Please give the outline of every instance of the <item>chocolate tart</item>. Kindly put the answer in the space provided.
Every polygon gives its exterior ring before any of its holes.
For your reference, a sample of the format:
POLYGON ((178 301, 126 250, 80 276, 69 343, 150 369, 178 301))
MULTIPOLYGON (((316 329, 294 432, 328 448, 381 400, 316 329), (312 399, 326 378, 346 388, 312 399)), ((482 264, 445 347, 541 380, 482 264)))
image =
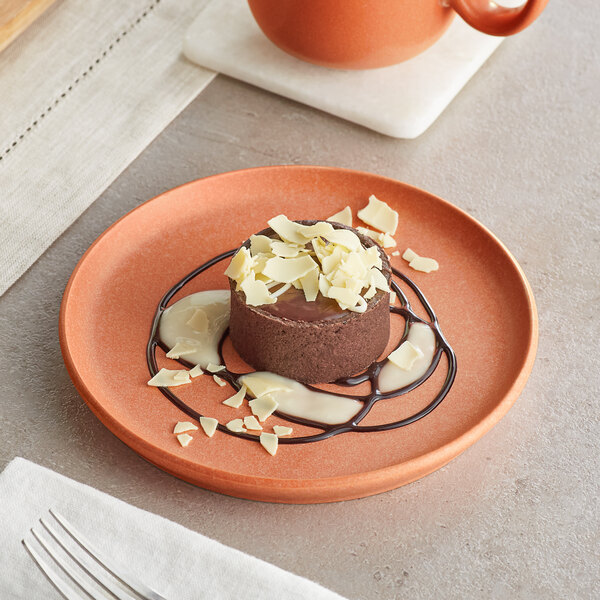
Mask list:
MULTIPOLYGON (((340 309, 337 303, 319 294, 315 302, 306 302, 302 292, 293 288, 281 296, 276 304, 257 306, 246 305, 244 292, 235 290, 236 282, 230 279, 231 307, 229 333, 233 346, 242 358, 257 371, 269 371, 309 384, 330 382, 359 373, 375 361, 386 348, 390 332, 389 292, 378 291, 375 296, 369 300, 364 314, 340 309)), ((349 229, 357 235, 365 248, 377 246, 382 262, 382 272, 389 283, 391 279, 391 268, 386 254, 375 242, 352 228, 336 223, 331 224, 337 229, 349 229)), ((278 238, 270 227, 257 234, 278 238)), ((312 220, 296 221, 304 225, 312 225, 318 221, 312 220)), ((243 245, 249 247, 251 242, 247 240, 243 245)))

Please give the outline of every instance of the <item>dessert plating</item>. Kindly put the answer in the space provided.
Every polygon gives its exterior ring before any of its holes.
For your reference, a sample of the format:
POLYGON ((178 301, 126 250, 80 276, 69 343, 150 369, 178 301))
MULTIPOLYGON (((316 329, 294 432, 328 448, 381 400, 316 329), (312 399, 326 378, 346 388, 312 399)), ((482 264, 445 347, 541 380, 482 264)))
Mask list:
MULTIPOLYGON (((233 373, 225 364, 222 352, 223 342, 228 333, 230 310, 227 296, 231 295, 231 304, 245 296, 271 318, 278 314, 273 308, 279 305, 279 320, 288 319, 285 312, 299 306, 299 298, 307 305, 315 300, 319 291, 329 291, 321 277, 329 274, 331 288, 344 282, 326 268, 318 274, 319 290, 315 293, 314 278, 305 285, 297 280, 306 275, 300 268, 285 284, 285 270, 255 270, 250 278, 252 287, 242 286, 249 272, 247 258, 231 260, 238 274, 227 268, 232 291, 210 290, 190 295, 168 306, 174 295, 208 269, 241 253, 239 249, 226 252, 206 262, 180 281, 164 295, 156 311, 147 348, 148 367, 154 381, 159 373, 155 351, 159 347, 184 366, 193 368, 189 372, 192 377, 200 375, 204 368, 212 374, 217 367, 221 383, 230 385, 236 393, 224 403, 236 409, 246 397, 255 398, 247 403, 254 416, 231 420, 225 425, 200 413, 185 403, 168 388, 182 381, 178 371, 161 370, 156 384, 163 395, 189 416, 197 420, 209 437, 215 430, 260 443, 271 454, 275 454, 278 443, 296 444, 323 440, 342 433, 383 431, 402 427, 421 419, 438 406, 450 390, 456 374, 456 357, 441 331, 435 312, 415 283, 398 270, 390 268, 387 258, 369 239, 361 235, 360 240, 363 251, 373 247, 381 259, 376 268, 382 278, 368 271, 376 265, 367 265, 367 273, 362 273, 361 286, 354 285, 353 295, 320 294, 328 300, 335 300, 337 306, 320 304, 316 310, 322 322, 341 322, 350 311, 357 319, 365 316, 372 301, 379 297, 389 322, 389 313, 404 320, 404 334, 388 358, 372 361, 361 374, 343 377, 336 381, 347 392, 325 392, 316 387, 270 372, 233 373), (446 359, 446 376, 440 388, 429 404, 411 416, 394 422, 363 426, 361 422, 377 402, 396 398, 409 392, 427 380, 437 368, 443 355, 446 359), (289 437, 293 429, 279 425, 270 433, 259 430, 272 413, 289 422, 317 429, 315 433, 289 437), (416 314, 398 282, 410 287, 428 316, 425 320, 416 314), (349 395, 348 389, 365 382, 370 384, 369 394, 349 395), (390 288, 398 299, 398 306, 389 303, 390 288), (290 302, 278 302, 289 292, 290 302)), ((266 251, 265 238, 271 251, 273 242, 264 231, 259 242, 266 251)), ((253 242, 251 237, 243 247, 251 261, 257 262, 249 251, 253 242)), ((285 258, 274 253, 261 259, 263 268, 269 258, 285 258)), ((300 227, 310 228, 322 222, 304 221, 300 227)), ((337 224, 334 229, 345 235, 350 228, 337 224)), ((304 245, 300 239, 295 243, 301 256, 304 245)), ((277 247, 281 253, 289 253, 289 248, 277 247)), ((321 260, 316 251, 312 256, 321 260)), ((349 215, 341 211, 345 220, 349 215)))

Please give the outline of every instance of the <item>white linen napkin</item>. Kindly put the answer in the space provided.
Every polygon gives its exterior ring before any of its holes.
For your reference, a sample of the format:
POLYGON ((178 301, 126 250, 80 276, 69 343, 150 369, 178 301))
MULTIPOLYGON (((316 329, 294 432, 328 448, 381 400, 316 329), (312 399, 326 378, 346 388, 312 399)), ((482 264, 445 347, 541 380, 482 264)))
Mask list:
POLYGON ((217 542, 154 514, 139 509, 99 491, 21 458, 15 458, 0 475, 0 599, 43 599, 61 598, 34 563, 20 541, 50 508, 56 509, 101 552, 119 564, 126 565, 129 573, 169 599, 248 599, 277 600, 282 599, 343 600, 340 596, 312 582, 217 542))
POLYGON ((24 273, 48 247, 108 186, 166 126, 214 77, 215 73, 191 64, 181 54, 182 39, 189 24, 205 5, 206 0, 62 0, 57 2, 0 55, 0 296, 24 273))

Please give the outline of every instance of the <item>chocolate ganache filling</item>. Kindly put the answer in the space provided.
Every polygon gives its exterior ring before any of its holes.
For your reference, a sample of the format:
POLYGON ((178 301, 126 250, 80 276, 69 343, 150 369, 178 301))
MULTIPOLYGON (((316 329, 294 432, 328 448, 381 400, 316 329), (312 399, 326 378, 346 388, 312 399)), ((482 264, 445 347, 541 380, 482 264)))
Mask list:
MULTIPOLYGON (((371 385, 369 393, 362 395, 348 395, 336 392, 327 392, 327 396, 359 402, 359 406, 351 418, 343 422, 329 423, 284 412, 281 405, 275 414, 287 421, 307 426, 318 430, 313 434, 279 439, 279 444, 299 444, 324 440, 333 436, 348 432, 363 433, 392 430, 411 424, 421 419, 438 407, 448 393, 456 376, 457 368, 455 353, 442 333, 436 314, 423 293, 413 281, 397 269, 392 268, 394 277, 410 288, 426 312, 428 320, 423 319, 416 314, 407 297, 396 280, 391 281, 390 286, 399 299, 400 306, 390 306, 391 314, 403 318, 405 322, 404 331, 397 345, 431 331, 433 343, 430 359, 426 364, 422 364, 419 371, 411 377, 405 372, 398 377, 389 374, 391 363, 387 358, 373 362, 364 372, 334 382, 338 387, 349 388, 367 382, 371 385), (436 394, 424 408, 407 417, 396 421, 375 425, 360 425, 377 402, 403 396, 422 384, 432 375, 439 365, 442 355, 446 356, 446 375, 436 394), (393 388, 394 382, 400 386, 393 388)), ((159 347, 166 351, 171 348, 160 339, 159 331, 161 319, 173 297, 192 281, 212 267, 231 257, 237 252, 237 248, 213 258, 197 268, 168 290, 160 301, 153 318, 151 331, 146 350, 147 363, 151 377, 158 373, 156 351, 159 347)), ((302 302, 302 293, 292 288, 281 296, 277 303, 268 307, 272 310, 280 304, 278 314, 291 318, 307 320, 329 318, 334 319, 345 314, 337 307, 329 306, 325 297, 318 305, 308 308, 302 302)), ((158 387, 162 394, 184 413, 193 419, 199 420, 203 415, 183 401, 168 387, 158 387)), ((236 391, 241 390, 243 376, 249 373, 236 373, 227 368, 217 374, 236 391)), ((220 423, 218 431, 252 441, 259 442, 259 436, 248 433, 233 432, 220 423)), ((225 330, 218 345, 220 364, 224 365, 223 344, 229 332, 225 330)), ((323 395, 322 390, 311 385, 298 383, 303 389, 323 395)), ((181 357, 178 361, 187 368, 195 366, 181 357)))
POLYGON ((319 294, 314 302, 306 302, 304 291, 292 287, 279 296, 275 304, 266 304, 260 307, 262 310, 274 315, 296 321, 309 321, 334 320, 345 316, 347 312, 341 309, 336 301, 325 297, 319 294))

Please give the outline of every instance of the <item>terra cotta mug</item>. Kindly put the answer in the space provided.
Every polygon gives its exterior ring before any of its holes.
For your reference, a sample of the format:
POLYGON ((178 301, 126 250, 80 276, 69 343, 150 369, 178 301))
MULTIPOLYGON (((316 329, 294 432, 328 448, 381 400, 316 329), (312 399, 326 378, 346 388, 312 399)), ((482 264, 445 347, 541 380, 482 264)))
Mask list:
POLYGON ((284 51, 303 60, 328 67, 348 69, 366 69, 387 66, 401 62, 420 53, 433 44, 446 31, 456 12, 470 25, 487 34, 502 36, 514 34, 529 26, 539 15, 549 0, 527 0, 520 8, 504 8, 489 0, 248 0, 250 8, 258 24, 267 37, 284 51))

